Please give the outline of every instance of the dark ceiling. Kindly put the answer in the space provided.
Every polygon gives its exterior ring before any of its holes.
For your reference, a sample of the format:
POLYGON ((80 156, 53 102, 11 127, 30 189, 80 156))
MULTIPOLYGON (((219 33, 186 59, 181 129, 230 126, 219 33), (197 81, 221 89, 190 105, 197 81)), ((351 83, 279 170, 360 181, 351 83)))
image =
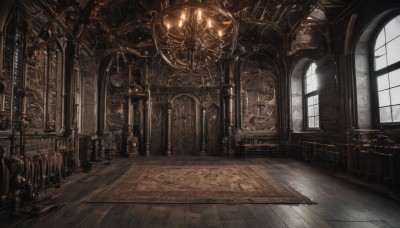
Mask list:
MULTIPOLYGON (((232 14, 239 25, 238 52, 244 51, 248 48, 256 48, 262 46, 272 47, 282 52, 290 54, 303 49, 327 49, 330 33, 329 28, 331 23, 339 18, 342 12, 351 6, 356 0, 228 0, 202 0, 210 3, 215 4, 232 14)), ((79 12, 80 21, 83 26, 83 38, 89 41, 92 49, 99 53, 110 49, 129 48, 141 54, 154 52, 150 27, 152 18, 159 12, 164 4, 178 4, 184 0, 180 0, 95 0, 76 0, 79 4, 74 5, 75 10, 79 12)), ((72 1, 64 0, 70 5, 72 1)), ((60 5, 60 1, 53 1, 60 5)))

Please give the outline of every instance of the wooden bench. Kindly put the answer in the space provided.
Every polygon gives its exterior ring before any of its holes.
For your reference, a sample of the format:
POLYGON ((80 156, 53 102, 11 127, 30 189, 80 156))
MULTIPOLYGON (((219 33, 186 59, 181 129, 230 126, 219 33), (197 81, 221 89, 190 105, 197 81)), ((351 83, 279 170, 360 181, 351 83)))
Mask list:
POLYGON ((279 144, 273 143, 247 143, 242 145, 243 153, 244 157, 247 157, 248 154, 267 154, 271 156, 273 156, 277 153, 279 152, 279 144))

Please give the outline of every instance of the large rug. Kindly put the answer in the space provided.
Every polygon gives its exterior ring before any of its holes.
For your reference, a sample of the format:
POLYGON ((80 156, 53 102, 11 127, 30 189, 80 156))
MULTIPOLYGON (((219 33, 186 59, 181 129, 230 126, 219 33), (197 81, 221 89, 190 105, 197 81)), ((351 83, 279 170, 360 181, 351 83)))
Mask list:
POLYGON ((267 171, 260 165, 213 165, 189 166, 185 165, 181 166, 177 165, 171 166, 139 166, 133 167, 112 184, 104 189, 104 190, 89 202, 124 202, 147 203, 257 203, 308 204, 313 203, 311 200, 290 187, 280 183, 267 174, 267 171))

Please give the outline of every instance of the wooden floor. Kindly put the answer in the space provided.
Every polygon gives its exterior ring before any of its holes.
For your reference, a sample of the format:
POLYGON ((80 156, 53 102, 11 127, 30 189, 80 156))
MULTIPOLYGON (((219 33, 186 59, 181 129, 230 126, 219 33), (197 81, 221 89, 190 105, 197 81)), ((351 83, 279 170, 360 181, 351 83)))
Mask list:
POLYGON ((312 205, 235 204, 159 204, 109 203, 85 203, 85 201, 97 194, 100 189, 118 179, 129 167, 137 162, 164 162, 180 160, 185 161, 207 160, 214 164, 221 162, 227 162, 228 159, 220 158, 177 157, 159 158, 119 159, 110 164, 95 168, 88 174, 84 173, 77 174, 59 189, 61 193, 54 201, 55 204, 65 204, 60 209, 38 217, 31 217, 23 216, 18 219, 4 221, 0 222, 0 227, 143 227, 242 227, 358 227, 362 228, 375 227, 400 227, 400 204, 383 196, 377 194, 343 182, 333 177, 325 170, 313 167, 300 161, 283 158, 264 158, 230 159, 235 163, 263 164, 274 177, 298 190, 318 204, 312 205))

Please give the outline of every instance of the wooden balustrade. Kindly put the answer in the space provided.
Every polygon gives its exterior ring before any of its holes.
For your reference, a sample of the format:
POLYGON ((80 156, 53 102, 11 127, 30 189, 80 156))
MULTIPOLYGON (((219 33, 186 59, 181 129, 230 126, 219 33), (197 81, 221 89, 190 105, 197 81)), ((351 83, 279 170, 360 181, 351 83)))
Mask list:
POLYGON ((392 140, 383 131, 356 131, 351 133, 350 139, 348 145, 348 168, 349 172, 368 180, 370 180, 378 183, 382 183, 396 187, 400 187, 400 142, 392 140))
POLYGON ((332 168, 339 168, 342 164, 345 158, 342 153, 344 146, 343 140, 343 136, 340 135, 336 136, 321 136, 317 137, 314 135, 302 135, 295 137, 292 141, 292 154, 297 157, 301 158, 308 162, 310 162, 324 166, 332 168))

